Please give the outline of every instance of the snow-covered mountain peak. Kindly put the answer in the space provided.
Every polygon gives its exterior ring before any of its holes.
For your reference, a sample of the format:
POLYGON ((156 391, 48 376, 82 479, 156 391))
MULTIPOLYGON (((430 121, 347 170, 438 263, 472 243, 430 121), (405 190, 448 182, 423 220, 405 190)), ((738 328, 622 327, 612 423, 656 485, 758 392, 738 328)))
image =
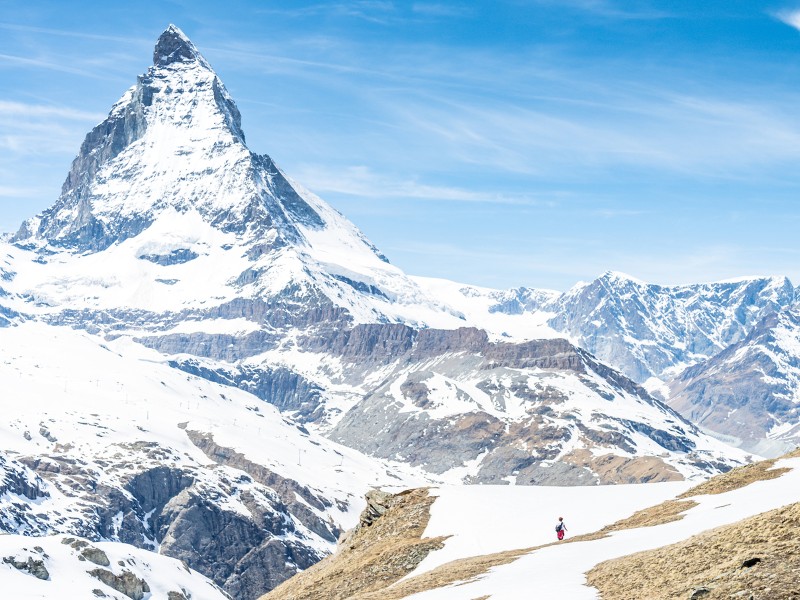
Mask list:
POLYGON ((195 61, 200 63, 210 69, 210 67, 195 46, 183 32, 182 30, 173 24, 170 24, 164 32, 160 36, 156 44, 153 55, 153 64, 159 66, 165 66, 175 62, 190 62, 195 61))
POLYGON ((100 251, 115 243, 136 235, 148 227, 165 208, 172 208, 182 212, 195 207, 208 220, 224 226, 249 220, 252 228, 264 232, 280 215, 255 215, 252 208, 263 191, 260 179, 272 184, 274 167, 266 157, 257 157, 246 148, 239 110, 217 75, 185 35, 176 26, 170 26, 160 37, 154 51, 154 63, 111 109, 108 117, 87 135, 63 185, 61 195, 53 206, 22 225, 12 241, 40 245, 49 244, 81 251, 100 251))
POLYGON ((464 318, 428 295, 383 256, 356 227, 325 202, 286 176, 269 156, 254 153, 246 146, 239 110, 218 76, 181 30, 172 25, 160 36, 154 51, 154 63, 112 108, 107 118, 86 136, 55 205, 24 223, 12 240, 22 252, 33 251, 37 267, 16 282, 19 295, 39 298, 40 305, 60 311, 80 297, 82 308, 103 309, 183 310, 205 304, 210 297, 218 304, 240 300, 297 303, 336 321, 340 309, 357 322, 405 321, 432 326, 459 326, 464 318))

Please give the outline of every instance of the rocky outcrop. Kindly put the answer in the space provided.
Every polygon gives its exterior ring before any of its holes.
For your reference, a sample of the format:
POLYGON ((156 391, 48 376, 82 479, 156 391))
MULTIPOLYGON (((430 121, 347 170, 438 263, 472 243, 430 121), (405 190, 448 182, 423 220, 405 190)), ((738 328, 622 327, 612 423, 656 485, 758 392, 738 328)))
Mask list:
POLYGON ((49 492, 44 489, 44 483, 41 477, 32 471, 28 469, 25 465, 10 459, 0 453, 0 497, 8 493, 16 494, 32 500, 49 496, 49 492))
POLYGON ((358 525, 341 539, 336 553, 264 596, 262 600, 279 600, 289 598, 293 600, 315 600, 319 599, 342 600, 371 592, 379 594, 389 586, 413 571, 431 551, 442 548, 444 538, 423 538, 424 532, 430 517, 430 507, 434 500, 425 489, 414 489, 392 495, 378 490, 367 493, 368 506, 362 514, 358 525))
POLYGON ((139 255, 139 259, 151 262, 164 266, 169 266, 179 264, 183 264, 192 260, 196 259, 199 255, 195 252, 187 248, 173 250, 167 254, 145 254, 139 255))
POLYGON ((172 334, 160 336, 137 337, 136 341, 147 347, 152 348, 169 355, 178 354, 187 354, 227 362, 233 362, 259 354, 274 346, 276 342, 276 335, 261 330, 241 336, 230 334, 208 334, 202 333, 180 334, 172 334))
POLYGON ((150 592, 150 588, 148 584, 145 580, 138 577, 130 571, 123 569, 120 574, 116 574, 109 570, 100 568, 89 571, 89 574, 108 586, 134 600, 142 600, 145 594, 150 592))
POLYGON ((377 363, 387 363, 401 357, 411 349, 416 336, 416 331, 409 326, 401 324, 358 324, 351 328, 341 327, 333 329, 324 336, 313 335, 304 337, 299 340, 298 345, 305 350, 311 352, 325 352, 333 354, 349 362, 366 361, 377 363))
POLYGON ((262 368, 246 365, 226 369, 222 368, 212 369, 204 366, 194 359, 178 361, 170 361, 170 365, 181 370, 214 382, 243 389, 283 411, 290 413, 300 422, 312 422, 320 419, 324 401, 322 397, 324 391, 322 387, 308 380, 304 377, 286 368, 262 368))
POLYGON ((44 560, 34 558, 29 556, 25 561, 20 560, 12 556, 2 558, 3 563, 9 564, 16 569, 27 573, 38 579, 47 580, 51 577, 45 565, 44 560))
POLYGON ((170 600, 189 600, 194 597, 209 600, 231 599, 209 580, 174 560, 155 553, 116 542, 104 541, 102 550, 94 546, 86 539, 58 536, 39 536, 35 538, 16 534, 0 535, 3 548, 0 570, 8 574, 9 568, 17 569, 26 576, 4 578, 3 598, 62 598, 75 599, 104 598, 143 600, 147 598, 170 600))
POLYGON ((294 481, 284 478, 264 467, 248 460, 241 454, 216 444, 210 435, 186 431, 194 444, 216 463, 242 471, 274 492, 271 509, 266 512, 254 498, 243 497, 253 516, 250 520, 235 513, 223 511, 203 494, 190 489, 181 493, 168 504, 162 520, 169 525, 161 542, 161 552, 186 560, 191 567, 208 575, 236 598, 254 598, 319 561, 323 556, 311 547, 297 542, 287 534, 296 533, 294 521, 285 516, 291 515, 304 526, 326 540, 334 542, 340 533, 338 529, 319 515, 332 503, 294 481))

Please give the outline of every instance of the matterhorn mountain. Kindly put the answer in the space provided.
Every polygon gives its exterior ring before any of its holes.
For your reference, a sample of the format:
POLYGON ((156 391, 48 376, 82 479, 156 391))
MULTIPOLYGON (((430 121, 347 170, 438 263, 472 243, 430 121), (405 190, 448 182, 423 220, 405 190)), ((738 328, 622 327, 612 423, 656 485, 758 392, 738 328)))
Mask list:
MULTIPOLYGON (((341 533, 356 524, 370 487, 481 483, 565 486, 695 480, 750 461, 750 454, 713 438, 639 384, 711 357, 729 344, 748 340, 762 316, 795 300, 791 283, 772 279, 682 288, 659 288, 613 274, 563 293, 525 289, 498 291, 408 276, 388 261, 351 222, 246 145, 238 108, 211 67, 180 29, 171 25, 157 41, 151 66, 86 137, 54 205, 27 221, 0 248, 0 379, 6 418, 0 426, 0 525, 5 532, 57 540, 68 562, 90 545, 137 562, 143 549, 185 561, 193 578, 171 579, 169 561, 148 581, 146 571, 94 576, 106 596, 113 576, 191 597, 211 597, 198 589, 214 585, 236 598, 255 598, 332 552, 341 533)), ((19 566, 45 560, 19 549, 19 566)), ((30 577, 30 571, 6 562, 2 568, 30 577)))
POLYGON ((161 313, 192 311, 195 316, 214 314, 219 317, 260 312, 278 329, 289 320, 305 325, 321 321, 414 321, 413 313, 444 324, 456 323, 459 317, 448 313, 384 258, 353 225, 318 198, 287 178, 268 156, 254 154, 246 147, 239 111, 215 72, 181 31, 173 25, 161 35, 154 51, 154 64, 114 106, 108 118, 88 134, 64 184, 60 198, 51 208, 24 223, 12 241, 38 256, 42 266, 23 284, 38 291, 37 303, 61 307, 82 297, 81 309, 108 312, 131 309, 161 313))

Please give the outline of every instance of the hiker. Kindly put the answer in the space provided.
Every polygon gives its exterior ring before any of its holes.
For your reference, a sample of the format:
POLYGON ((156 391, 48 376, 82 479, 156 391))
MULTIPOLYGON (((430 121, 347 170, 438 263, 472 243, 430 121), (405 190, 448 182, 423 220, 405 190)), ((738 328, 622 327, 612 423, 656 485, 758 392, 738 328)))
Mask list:
POLYGON ((566 526, 563 521, 563 517, 559 517, 558 520, 559 521, 555 528, 557 534, 558 540, 563 540, 565 533, 567 530, 566 526))

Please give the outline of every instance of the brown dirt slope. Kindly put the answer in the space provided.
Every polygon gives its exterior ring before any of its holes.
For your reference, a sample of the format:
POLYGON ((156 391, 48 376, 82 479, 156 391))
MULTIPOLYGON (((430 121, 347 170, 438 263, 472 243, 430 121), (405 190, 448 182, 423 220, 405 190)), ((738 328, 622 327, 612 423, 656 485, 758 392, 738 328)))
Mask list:
MULTIPOLYGON (((777 478, 787 471, 787 469, 772 469, 779 458, 762 461, 735 468, 728 472, 714 477, 682 494, 679 498, 686 498, 706 494, 719 494, 743 487, 756 481, 777 478)), ((800 447, 792 452, 787 454, 781 458, 791 458, 800 457, 800 447)))
POLYGON ((800 600, 800 543, 797 538, 800 527, 800 502, 749 519, 700 534, 680 543, 602 563, 588 573, 589 584, 599 589, 603 600, 656 600, 700 598, 707 600, 738 598, 745 600, 800 600))
POLYGON ((485 573, 491 568, 512 562, 521 556, 533 550, 529 548, 498 553, 453 561, 421 575, 396 583, 384 589, 370 593, 354 595, 351 600, 401 600, 414 594, 452 584, 471 580, 485 573))
POLYGON ((368 524, 361 525, 341 543, 337 552, 299 575, 292 578, 261 598, 261 600, 337 600, 350 599, 362 594, 382 589, 413 571, 430 551, 441 548, 444 538, 421 539, 430 517, 430 507, 434 500, 425 489, 413 489, 393 496, 388 500, 386 513, 368 524))

